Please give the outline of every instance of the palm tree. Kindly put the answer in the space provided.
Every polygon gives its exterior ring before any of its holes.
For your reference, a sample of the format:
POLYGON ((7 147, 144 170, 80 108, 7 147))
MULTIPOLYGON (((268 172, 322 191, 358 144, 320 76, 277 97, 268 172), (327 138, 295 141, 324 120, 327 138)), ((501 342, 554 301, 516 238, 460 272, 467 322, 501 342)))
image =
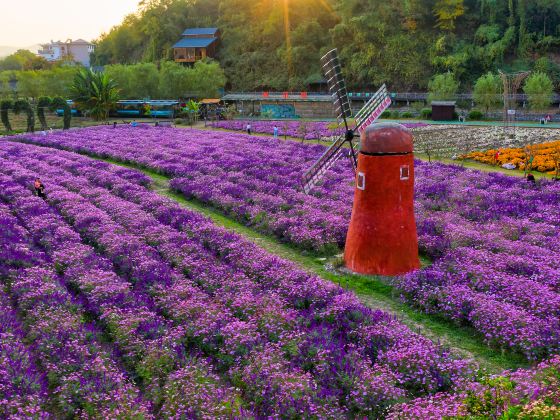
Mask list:
POLYGON ((119 91, 115 82, 106 73, 96 72, 90 69, 83 69, 76 74, 71 90, 71 99, 85 112, 90 115, 96 120, 103 120, 107 119, 110 110, 113 110, 119 98, 119 91))
POLYGON ((200 111, 200 103, 193 100, 189 100, 185 105, 186 105, 183 109, 183 114, 184 112, 187 116, 190 125, 197 122, 199 113, 200 111))

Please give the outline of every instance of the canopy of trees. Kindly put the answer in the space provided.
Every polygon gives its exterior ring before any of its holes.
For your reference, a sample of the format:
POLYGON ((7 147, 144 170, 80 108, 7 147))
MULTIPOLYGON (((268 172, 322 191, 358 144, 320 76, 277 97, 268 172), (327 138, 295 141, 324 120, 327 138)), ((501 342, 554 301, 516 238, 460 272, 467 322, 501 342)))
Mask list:
POLYGON ((116 83, 120 91, 120 97, 124 99, 153 98, 151 99, 163 98, 172 99, 192 96, 207 97, 215 97, 219 95, 218 89, 223 87, 225 83, 225 75, 217 62, 198 62, 192 67, 187 67, 171 61, 163 61, 159 67, 153 63, 142 63, 131 65, 111 65, 105 66, 105 71, 116 83))
POLYGON ((498 70, 533 70, 538 62, 557 88, 560 82, 559 57, 553 54, 560 45, 560 1, 554 0, 301 0, 143 0, 139 10, 99 39, 95 55, 95 63, 100 65, 158 61, 171 58, 171 48, 186 27, 218 26, 223 34, 217 58, 226 73, 229 88, 237 90, 266 89, 302 89, 322 78, 319 66, 319 55, 336 46, 344 63, 348 83, 351 88, 375 87, 384 82, 396 90, 425 90, 433 75, 451 72, 463 90, 470 90, 481 75, 498 70), (538 61, 545 56, 546 62, 538 61))

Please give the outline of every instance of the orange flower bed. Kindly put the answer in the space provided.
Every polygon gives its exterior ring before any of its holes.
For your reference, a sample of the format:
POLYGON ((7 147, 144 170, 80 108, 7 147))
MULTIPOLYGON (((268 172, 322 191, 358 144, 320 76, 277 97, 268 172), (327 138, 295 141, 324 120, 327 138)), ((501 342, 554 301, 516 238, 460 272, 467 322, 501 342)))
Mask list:
POLYGON ((560 165, 560 141, 554 141, 533 145, 529 145, 522 148, 508 148, 492 149, 482 152, 475 152, 469 153, 466 157, 483 163, 500 166, 507 163, 515 165, 516 169, 524 170, 526 165, 532 170, 554 174, 558 165, 560 165), (496 161, 496 153, 500 153, 496 161), (529 161, 532 156, 532 162, 529 161))

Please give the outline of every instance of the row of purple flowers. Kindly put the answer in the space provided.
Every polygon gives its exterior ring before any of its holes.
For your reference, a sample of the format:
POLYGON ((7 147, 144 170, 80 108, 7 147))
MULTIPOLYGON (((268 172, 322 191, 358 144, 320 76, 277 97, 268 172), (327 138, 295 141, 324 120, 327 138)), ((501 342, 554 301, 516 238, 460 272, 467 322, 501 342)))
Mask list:
POLYGON ((348 412, 357 415, 380 415, 401 398, 452 389, 473 373, 469 362, 450 358, 448 354, 386 314, 363 307, 353 295, 300 271, 295 266, 267 253, 252 244, 144 188, 142 175, 68 153, 25 145, 0 145, 2 191, 11 192, 1 196, 21 220, 27 220, 23 198, 33 201, 43 221, 35 234, 62 277, 72 285, 114 340, 126 365, 141 378, 140 386, 162 416, 268 415, 338 417, 348 412), (48 181, 48 203, 30 197, 29 182, 39 174, 48 181), (62 242, 48 232, 66 232, 62 242), (82 241, 92 244, 100 255, 82 241))
MULTIPOLYGON (((299 138, 303 138, 307 140, 319 139, 343 133, 335 121, 310 121, 278 120, 223 120, 210 123, 212 127, 217 128, 236 131, 246 131, 249 124, 252 133, 268 134, 273 135, 275 126, 277 129, 278 135, 299 138)), ((428 126, 424 123, 403 123, 408 128, 414 128, 428 126)))

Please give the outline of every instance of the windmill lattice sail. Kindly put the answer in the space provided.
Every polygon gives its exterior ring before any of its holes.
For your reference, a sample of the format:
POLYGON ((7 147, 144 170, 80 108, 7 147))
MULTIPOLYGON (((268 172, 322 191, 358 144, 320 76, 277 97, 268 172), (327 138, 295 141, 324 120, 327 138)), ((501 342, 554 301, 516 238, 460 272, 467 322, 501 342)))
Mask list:
POLYGON ((391 101, 385 83, 381 87, 361 109, 355 116, 356 126, 354 130, 359 130, 360 133, 368 126, 375 122, 387 108, 391 105, 391 101))
POLYGON ((343 145, 346 140, 345 136, 340 136, 323 154, 304 175, 303 180, 303 190, 307 195, 311 190, 321 179, 326 171, 331 168, 334 164, 343 154, 343 145))
POLYGON ((327 81, 328 88, 331 95, 337 120, 346 122, 346 118, 350 118, 352 114, 350 102, 348 98, 346 86, 345 82, 342 76, 342 70, 336 49, 333 49, 324 55, 321 59, 321 63, 323 72, 327 81))
POLYGON ((304 193, 309 193, 314 186, 321 180, 324 175, 344 153, 343 148, 344 143, 348 142, 350 146, 350 155, 354 170, 356 171, 357 155, 357 149, 352 140, 356 130, 361 131, 380 117, 383 112, 390 106, 391 102, 385 84, 380 88, 355 116, 356 123, 353 129, 349 128, 348 120, 352 115, 350 101, 347 94, 346 84, 342 76, 342 68, 335 48, 321 58, 322 68, 326 78, 339 126, 344 125, 345 133, 337 138, 332 144, 304 175, 302 180, 304 193))

